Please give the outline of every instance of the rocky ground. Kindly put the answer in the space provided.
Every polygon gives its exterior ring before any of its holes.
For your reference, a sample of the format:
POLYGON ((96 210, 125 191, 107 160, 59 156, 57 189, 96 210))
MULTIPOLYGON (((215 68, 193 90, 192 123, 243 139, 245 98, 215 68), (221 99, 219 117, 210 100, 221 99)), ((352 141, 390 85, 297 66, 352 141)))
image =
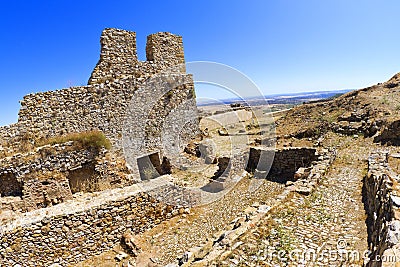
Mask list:
MULTIPOLYGON (((308 196, 293 193, 289 195, 269 212, 267 216, 254 224, 250 220, 249 229, 235 240, 226 242, 219 242, 218 249, 214 244, 214 250, 207 255, 213 254, 213 262, 208 255, 206 261, 207 266, 362 266, 364 256, 367 250, 367 231, 365 222, 366 218, 362 196, 363 178, 366 172, 366 163, 364 159, 378 146, 373 144, 371 139, 349 137, 332 134, 324 140, 325 145, 329 144, 338 148, 338 155, 330 170, 323 178, 320 184, 312 194, 308 196)), ((199 259, 189 266, 204 266, 205 261, 199 259)), ((392 150, 396 148, 386 147, 392 150)))

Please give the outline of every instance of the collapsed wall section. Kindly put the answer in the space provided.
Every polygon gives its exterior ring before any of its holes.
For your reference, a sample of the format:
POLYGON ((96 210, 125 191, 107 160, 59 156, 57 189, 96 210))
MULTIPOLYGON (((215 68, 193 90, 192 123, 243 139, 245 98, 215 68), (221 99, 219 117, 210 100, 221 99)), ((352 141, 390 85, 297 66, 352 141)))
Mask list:
POLYGON ((100 172, 104 168, 109 169, 101 159, 107 151, 96 147, 81 147, 73 142, 67 142, 63 144, 49 145, 38 148, 34 151, 23 154, 17 154, 11 157, 0 159, 0 210, 4 211, 8 210, 14 212, 25 212, 58 204, 64 202, 73 198, 72 194, 78 192, 90 192, 99 191, 114 187, 127 185, 127 170, 116 166, 111 170, 120 170, 118 177, 108 172, 100 172))

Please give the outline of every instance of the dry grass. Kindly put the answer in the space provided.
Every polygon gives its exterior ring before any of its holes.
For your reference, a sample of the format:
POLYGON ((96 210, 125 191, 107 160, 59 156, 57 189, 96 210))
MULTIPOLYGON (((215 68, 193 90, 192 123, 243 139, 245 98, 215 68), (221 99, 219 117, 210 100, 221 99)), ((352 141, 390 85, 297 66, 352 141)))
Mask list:
POLYGON ((99 148, 103 147, 107 149, 111 149, 111 144, 110 142, 101 131, 87 131, 89 132, 74 133, 42 140, 37 142, 37 146, 60 144, 72 141, 79 145, 83 148, 93 147, 95 148, 99 148))
POLYGON ((9 157, 19 153, 27 153, 32 151, 36 148, 43 146, 48 145, 62 144, 70 141, 74 141, 74 146, 76 149, 93 148, 99 148, 103 147, 109 150, 112 146, 111 143, 101 131, 86 131, 88 132, 73 133, 65 135, 48 138, 39 138, 31 134, 27 133, 23 135, 16 140, 13 140, 13 145, 6 145, 12 148, 8 150, 4 150, 0 152, 0 159, 5 157, 9 157))

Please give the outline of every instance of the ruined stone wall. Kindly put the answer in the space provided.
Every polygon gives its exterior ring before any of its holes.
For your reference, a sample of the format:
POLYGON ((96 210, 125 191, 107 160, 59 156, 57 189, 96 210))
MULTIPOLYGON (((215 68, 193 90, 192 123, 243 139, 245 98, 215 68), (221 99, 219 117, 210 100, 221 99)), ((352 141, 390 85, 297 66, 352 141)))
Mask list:
POLYGON ((119 189, 92 197, 86 196, 83 200, 72 202, 63 203, 59 205, 27 213, 24 217, 10 223, 0 225, 0 266, 14 266, 18 263, 22 266, 49 266, 54 263, 66 266, 79 262, 113 248, 121 239, 122 234, 128 229, 137 234, 153 227, 163 221, 185 211, 184 209, 161 203, 134 185, 123 189, 119 189))
POLYGON ((271 174, 284 174, 288 173, 291 174, 297 171, 298 168, 302 167, 306 167, 310 166, 312 162, 318 159, 318 156, 315 148, 287 148, 283 149, 276 150, 273 164, 271 168, 271 174))
POLYGON ((370 260, 366 266, 374 267, 375 266, 394 266, 393 258, 396 262, 400 261, 400 209, 400 192, 396 185, 396 175, 390 169, 388 165, 388 152, 375 152, 368 159, 368 173, 364 180, 364 200, 368 216, 367 224, 368 228, 368 236, 369 250, 371 251, 370 260))
POLYGON ((11 155, 15 153, 15 151, 21 151, 21 141, 26 139, 28 132, 31 132, 28 124, 22 123, 17 123, 9 125, 0 127, 0 158, 11 155))
POLYGON ((4 147, 14 143, 28 134, 31 139, 56 136, 74 132, 100 130, 110 139, 113 145, 113 151, 122 152, 122 139, 123 131, 126 121, 139 125, 146 125, 144 139, 135 142, 147 143, 146 151, 162 150, 160 136, 164 122, 169 113, 182 106, 193 115, 191 122, 181 122, 172 120, 178 130, 184 130, 184 134, 189 136, 184 139, 189 139, 199 133, 193 80, 191 75, 186 74, 183 66, 175 66, 184 63, 182 37, 167 33, 157 33, 149 36, 146 49, 148 60, 143 62, 137 60, 135 33, 116 29, 104 29, 101 39, 101 56, 89 80, 89 85, 27 95, 22 99, 18 123, 12 126, 0 128, 0 144, 4 147), (169 89, 161 94, 157 84, 153 87, 146 86, 146 82, 155 83, 150 77, 165 71, 170 72, 184 82, 176 86, 171 85, 169 89), (137 103, 143 103, 145 107, 137 107, 137 103), (142 93, 143 87, 150 92, 142 93), (140 120, 135 114, 141 114, 140 120))
POLYGON ((374 137, 374 142, 380 142, 383 144, 399 146, 400 144, 400 134, 398 129, 400 128, 400 120, 395 120, 391 121, 387 121, 383 124, 379 134, 374 137))
POLYGON ((21 103, 22 107, 19 113, 19 123, 31 124, 30 131, 36 134, 42 133, 45 137, 50 137, 69 133, 96 130, 101 130, 112 141, 113 145, 119 145, 118 141, 121 137, 121 130, 125 116, 124 112, 139 85, 135 78, 130 77, 122 80, 117 80, 112 83, 91 85, 41 93, 26 95, 21 103))
POLYGON ((250 150, 249 159, 247 167, 247 171, 252 171, 256 170, 260 160, 260 156, 262 152, 268 154, 267 158, 273 160, 269 173, 272 175, 293 175, 301 167, 309 167, 313 161, 317 160, 318 156, 315 148, 287 148, 272 150, 266 150, 262 148, 258 147, 252 147, 250 150))
MULTIPOLYGON (((88 84, 93 84, 109 82, 130 76, 143 79, 161 71, 177 65, 185 63, 184 57, 182 37, 166 32, 160 32, 148 36, 146 46, 146 55, 147 61, 139 61, 137 57, 136 48, 136 33, 118 29, 108 28, 103 31, 100 39, 101 47, 100 59, 91 75, 88 84)), ((184 72, 184 68, 181 70, 184 72)))
POLYGON ((255 147, 251 147, 250 150, 249 158, 246 170, 253 173, 255 177, 259 176, 264 177, 267 175, 267 179, 278 182, 284 183, 288 186, 292 187, 295 192, 306 195, 311 194, 315 188, 320 182, 322 177, 329 169, 336 156, 336 149, 321 149, 317 152, 315 148, 305 147, 292 147, 272 150, 271 148, 255 147))
POLYGON ((49 145, 38 148, 31 152, 24 154, 18 154, 6 158, 0 159, 0 207, 2 211, 9 210, 17 212, 24 212, 61 203, 72 198, 72 191, 70 187, 71 182, 74 178, 79 180, 79 190, 74 191, 86 192, 97 191, 109 188, 128 184, 127 173, 119 172, 118 177, 109 173, 118 169, 114 166, 103 166, 107 163, 102 159, 107 151, 103 149, 92 147, 81 148, 72 142, 68 142, 63 144, 49 145), (82 169, 89 170, 79 176, 79 173, 82 169), (108 172, 102 170, 106 168, 108 172))

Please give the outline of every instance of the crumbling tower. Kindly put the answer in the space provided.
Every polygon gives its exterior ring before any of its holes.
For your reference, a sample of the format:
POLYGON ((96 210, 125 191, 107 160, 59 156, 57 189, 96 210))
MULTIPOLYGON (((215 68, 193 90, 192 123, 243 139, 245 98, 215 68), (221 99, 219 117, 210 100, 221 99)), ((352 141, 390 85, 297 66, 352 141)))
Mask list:
POLYGON ((176 132, 183 131, 181 140, 188 140, 199 133, 193 78, 185 70, 182 37, 166 32, 160 32, 148 36, 146 48, 147 61, 139 61, 137 57, 136 44, 136 33, 124 30, 108 28, 104 30, 101 36, 101 51, 100 58, 86 86, 74 87, 55 91, 26 95, 21 103, 22 107, 19 113, 19 125, 29 125, 29 129, 25 129, 40 137, 51 137, 71 133, 95 130, 100 130, 110 139, 113 145, 112 151, 122 156, 124 130, 128 119, 130 126, 134 125, 139 127, 125 132, 125 134, 132 134, 131 143, 144 143, 139 149, 132 149, 128 156, 135 158, 157 152, 162 160, 165 150, 162 144, 162 134, 166 120, 171 113, 175 112, 177 119, 167 121, 171 125, 170 130, 176 132), (169 91, 161 91, 163 86, 154 85, 144 93, 142 89, 157 75, 169 74, 172 68, 172 79, 180 79, 182 83, 169 91), (180 121, 178 114, 190 114, 191 121, 180 121), (143 136, 139 131, 144 131, 143 136))

